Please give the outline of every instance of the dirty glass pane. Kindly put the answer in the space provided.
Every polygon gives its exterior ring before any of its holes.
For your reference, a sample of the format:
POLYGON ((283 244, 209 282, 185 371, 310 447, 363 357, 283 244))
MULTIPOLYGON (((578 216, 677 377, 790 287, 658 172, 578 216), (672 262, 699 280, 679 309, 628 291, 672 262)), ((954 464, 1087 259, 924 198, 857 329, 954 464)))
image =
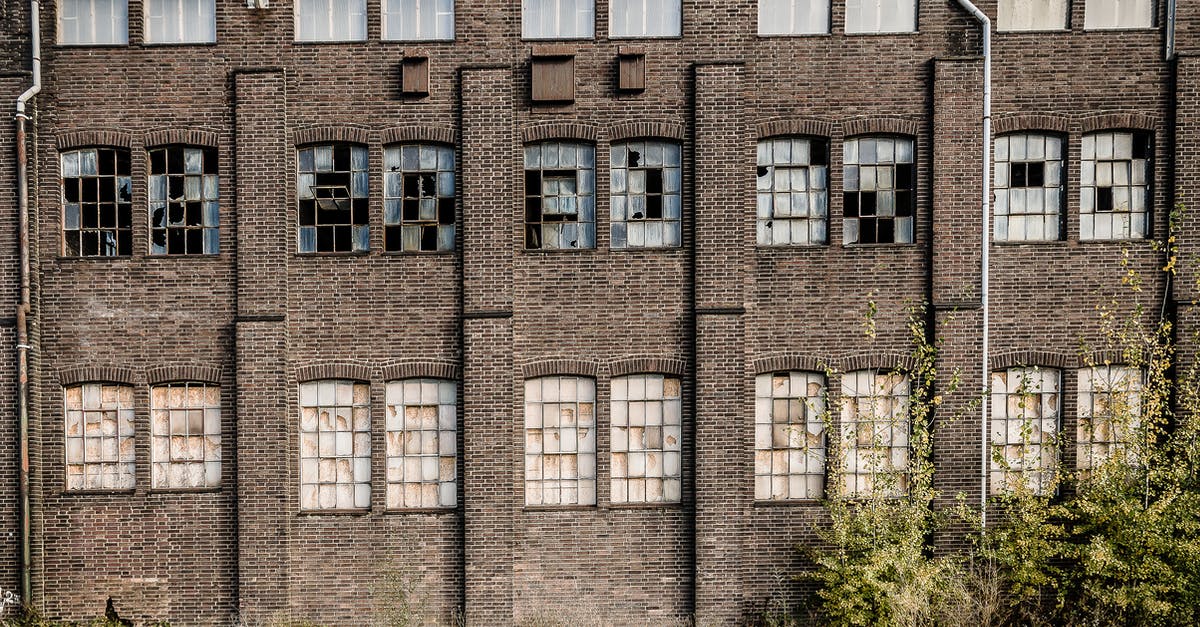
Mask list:
POLYGON ((909 378, 902 373, 873 370, 862 370, 845 373, 842 377, 842 403, 840 435, 845 456, 845 462, 841 470, 844 494, 851 497, 901 496, 907 489, 909 442, 909 425, 908 402, 910 391, 909 378))
POLYGON ((895 33, 916 31, 916 0, 847 0, 846 5, 845 32, 849 34, 860 33, 895 33))
POLYGON ((366 0, 297 0, 295 15, 295 41, 362 41, 366 39, 366 14, 365 10, 366 0))
POLYGON ((415 41, 436 40, 452 40, 454 36, 454 0, 383 0, 382 5, 383 40, 415 41))
POLYGON ((676 37, 681 35, 681 0, 612 0, 610 7, 609 37, 676 37))
POLYGON ((757 183, 757 228, 759 245, 801 245, 825 243, 828 201, 827 177, 828 173, 828 141, 814 138, 774 138, 760 141, 758 148, 757 183))
POLYGON ((676 247, 681 244, 681 211, 680 207, 681 167, 681 152, 678 144, 652 140, 617 143, 612 145, 610 168, 611 239, 610 246, 615 249, 643 247, 647 248, 676 247))
POLYGON ((128 42, 128 6, 126 0, 61 0, 59 15, 59 44, 124 44, 128 42))
POLYGON ((851 138, 844 142, 843 193, 843 244, 912 243, 914 239, 913 221, 915 214, 915 164, 913 156, 913 140, 907 137, 889 136, 851 138))
POLYGON ((1060 393, 1060 372, 1054 368, 1018 367, 993 372, 991 376, 991 404, 992 454, 990 472, 990 489, 995 493, 1025 489, 1037 494, 1044 494, 1051 490, 1058 463, 1058 439, 1061 404, 1060 393))
POLYGON ((679 502, 681 485, 681 444, 682 436, 680 379, 656 374, 619 376, 612 380, 610 460, 611 503, 628 503, 679 502))
POLYGON ((217 155, 215 149, 177 146, 150 149, 150 202, 151 254, 217 254, 218 196, 217 155))
POLYGON ((1154 0, 1086 0, 1084 25, 1085 29, 1149 28, 1154 26, 1154 14, 1155 4, 1154 0))
POLYGON ((544 142, 525 146, 524 198, 525 202, 525 249, 594 249, 595 196, 594 145, 578 143, 544 142))
POLYGON ((1068 0, 999 0, 998 9, 997 31, 1030 31, 1061 30, 1067 28, 1068 0))
POLYGON ((573 39, 594 37, 594 0, 522 0, 522 37, 526 39, 573 39))
POLYGON ((524 430, 525 434, 525 505, 594 505, 596 501, 596 451, 595 384, 593 379, 573 376, 552 376, 525 380, 524 430))
POLYGON ((756 376, 755 411, 755 500, 818 499, 824 497, 827 440, 825 406, 825 377, 817 372, 781 371, 756 376))
POLYGON ((307 510, 330 509, 368 509, 370 505, 370 466, 371 450, 369 384, 344 380, 323 380, 301 383, 300 388, 300 508, 307 510))
POLYGON ((1080 240, 1139 239, 1149 236, 1151 161, 1151 142, 1149 133, 1130 131, 1105 131, 1084 136, 1082 144, 1080 184, 1080 240))
POLYGON ((153 488, 199 488, 219 486, 222 438, 221 427, 220 388, 214 385, 184 382, 151 387, 151 475, 153 488))
POLYGON ((994 148, 994 240, 999 241, 1051 241, 1061 239, 1063 235, 1065 181, 1064 180, 1063 139, 1058 136, 1035 133, 1016 133, 997 138, 994 148))
POLYGON ((1096 467, 1115 454, 1123 453, 1128 461, 1135 461, 1128 446, 1140 423, 1141 396, 1144 374, 1140 369, 1121 366, 1100 366, 1078 370, 1078 412, 1079 416, 1076 442, 1077 467, 1083 471, 1096 467))
POLYGON ((215 24, 215 0, 147 0, 145 7, 145 42, 150 43, 168 44, 181 43, 204 43, 216 41, 215 24))
POLYGON ((830 32, 830 0, 758 0, 758 35, 782 35, 822 34, 830 32))
POLYGON ((450 146, 426 145, 405 145, 386 147, 384 155, 384 182, 385 196, 384 231, 385 251, 454 251, 455 207, 454 149, 450 146))
POLYGON ((457 384, 453 381, 434 379, 409 379, 388 382, 386 392, 387 508, 454 508, 457 503, 456 473, 457 461, 457 384))
POLYGON ((123 490, 135 488, 135 471, 133 415, 133 387, 124 385, 89 383, 64 388, 66 490, 123 490))
POLYGON ((62 172, 78 172, 75 176, 63 175, 62 182, 64 254, 68 256, 126 256, 132 254, 132 210, 130 153, 122 148, 86 148, 62 153, 62 172))

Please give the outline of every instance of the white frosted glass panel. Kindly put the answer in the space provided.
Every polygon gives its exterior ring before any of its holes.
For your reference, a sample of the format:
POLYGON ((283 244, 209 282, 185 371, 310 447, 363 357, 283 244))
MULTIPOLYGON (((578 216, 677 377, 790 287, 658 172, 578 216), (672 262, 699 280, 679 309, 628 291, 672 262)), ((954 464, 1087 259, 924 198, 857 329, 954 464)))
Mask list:
POLYGON ((60 5, 59 26, 59 44, 124 44, 128 42, 127 12, 128 8, 126 0, 62 0, 60 5))
POLYGON ((787 35, 828 33, 830 29, 830 0, 759 0, 758 27, 758 35, 787 35))
POLYGON ((593 0, 522 0, 522 36, 527 39, 554 39, 591 38, 594 34, 594 7, 593 0))
POLYGON ((454 0, 382 0, 383 39, 412 41, 427 40, 450 40, 454 38, 454 0))
POLYGON ((146 0, 146 28, 145 39, 147 43, 200 43, 215 42, 215 0, 146 0))
POLYGON ((1084 29, 1148 28, 1154 26, 1154 0, 1086 0, 1084 29))
POLYGON ((612 0, 610 7, 610 17, 609 36, 614 37, 666 37, 679 36, 681 32, 681 0, 612 0))
POLYGON ((846 33, 875 33, 914 32, 916 28, 916 0, 846 0, 846 33))
POLYGON ((1044 30, 1058 30, 1065 29, 1067 25, 1067 16, 1068 0, 999 0, 997 28, 1001 31, 1044 30))
POLYGON ((366 39, 366 25, 365 0, 298 0, 295 11, 295 41, 361 41, 366 39))

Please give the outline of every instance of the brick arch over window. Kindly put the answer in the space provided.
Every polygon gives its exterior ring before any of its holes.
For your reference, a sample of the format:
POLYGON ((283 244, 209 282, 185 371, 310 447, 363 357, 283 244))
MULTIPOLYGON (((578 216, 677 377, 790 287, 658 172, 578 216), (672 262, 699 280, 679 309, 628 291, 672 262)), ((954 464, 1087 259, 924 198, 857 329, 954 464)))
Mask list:
POLYGON ((759 139, 763 139, 772 137, 797 135, 823 137, 827 138, 833 136, 836 125, 833 121, 805 118, 799 119, 785 119, 760 122, 757 126, 757 135, 759 139))
POLYGON ((1124 365, 1128 364, 1128 359, 1121 350, 1111 349, 1106 350, 1097 350, 1079 355, 1078 360, 1078 368, 1124 365))
POLYGON ((146 380, 148 384, 153 385, 163 383, 184 381, 219 384, 221 380, 222 368, 218 366, 199 364, 175 364, 147 368, 146 373, 146 380))
POLYGON ((409 362, 399 362, 382 365, 382 378, 386 381, 414 378, 431 378, 457 381, 461 380, 461 369, 457 364, 437 361, 413 361, 409 362))
POLYGON ((993 128, 994 134, 999 135, 1023 131, 1047 131, 1055 133, 1065 134, 1069 132, 1070 122, 1066 117, 1046 114, 1030 115, 1015 114, 997 117, 994 121, 993 128))
POLYGON ((683 377, 686 372, 686 364, 684 360, 666 357, 650 356, 637 356, 617 359, 609 363, 609 373, 613 377, 635 374, 667 374, 683 377))
POLYGON ((842 129, 845 136, 850 137, 861 135, 870 135, 885 134, 910 136, 915 139, 919 134, 921 124, 917 121, 900 118, 885 118, 859 118, 846 121, 842 123, 842 129))
POLYGON ((367 365, 339 362, 301 366, 296 369, 296 377, 298 382, 307 382, 328 379, 340 379, 367 382, 371 380, 372 369, 367 365))
POLYGON ((853 355, 843 356, 836 360, 836 365, 841 372, 847 372, 872 369, 877 370, 891 370, 910 371, 915 368, 916 363, 912 356, 898 353, 866 353, 853 355))
POLYGON ((1050 367, 1059 369, 1076 368, 1079 364, 1079 358, 1073 354, 1034 350, 1016 350, 993 354, 989 359, 989 369, 996 370, 1026 366, 1035 366, 1050 367))
POLYGON ((757 358, 752 363, 753 374, 761 374, 784 371, 802 371, 825 372, 836 364, 834 358, 805 354, 785 354, 783 355, 774 355, 757 358))
POLYGON ((573 375, 591 377, 596 377, 599 371, 599 366, 596 362, 576 359, 560 359, 551 358, 528 362, 521 366, 522 376, 526 379, 549 376, 568 375, 573 375))
POLYGON ((214 148, 218 147, 219 136, 216 132, 193 129, 164 129, 147 132, 143 141, 147 147, 152 147, 168 145, 187 145, 214 148))
POLYGON ((296 146, 324 143, 346 143, 369 144, 369 132, 363 128, 344 126, 323 126, 295 130, 293 139, 296 146))
POLYGON ((134 385, 139 381, 135 369, 112 365, 89 365, 84 366, 65 367, 58 370, 58 378, 61 385, 68 386, 93 382, 108 382, 121 384, 134 385))
POLYGON ((663 121, 644 120, 646 121, 629 121, 613 123, 608 128, 608 139, 613 142, 642 138, 658 138, 682 141, 685 135, 683 125, 678 123, 663 121))
POLYGON ((1121 129, 1155 131, 1159 125, 1159 120, 1150 116, 1134 113, 1111 113, 1087 117, 1080 120, 1081 132, 1088 133, 1104 130, 1121 129))
POLYGON ((409 125, 386 128, 381 133, 381 141, 384 145, 398 143, 423 142, 457 145, 458 136, 456 130, 446 127, 432 126, 409 125))
POLYGON ((551 140, 578 140, 588 142, 597 142, 598 130, 594 125, 577 122, 557 122, 539 124, 527 126, 521 129, 521 138, 523 143, 533 143, 551 140))
POLYGON ((132 134, 114 129, 95 129, 93 130, 79 130, 62 133, 57 135, 56 139, 58 150, 64 150, 94 146, 112 146, 130 149, 133 145, 132 134))

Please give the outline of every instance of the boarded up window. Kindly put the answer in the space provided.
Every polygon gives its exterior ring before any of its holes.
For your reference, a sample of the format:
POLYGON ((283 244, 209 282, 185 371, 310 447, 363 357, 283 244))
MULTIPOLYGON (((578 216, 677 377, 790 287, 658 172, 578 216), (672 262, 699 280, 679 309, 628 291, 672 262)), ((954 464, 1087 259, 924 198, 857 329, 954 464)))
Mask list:
POLYGON ((87 148, 61 153, 64 252, 68 256, 126 256, 132 254, 132 209, 130 152, 121 148, 87 148))
POLYGON ((1065 200, 1063 139, 1059 137, 1036 133, 1018 133, 997 138, 995 144, 994 186, 995 190, 994 211, 995 215, 994 236, 995 241, 1050 241, 1061 239, 1065 200))
POLYGON ((595 383, 593 379, 571 376, 552 376, 525 380, 525 505, 594 505, 596 501, 595 383))
POLYGON ((135 488, 135 478, 133 387, 125 385, 88 383, 65 388, 65 436, 66 486, 67 490, 122 490, 135 488))
POLYGON ((457 390, 455 382, 435 379, 409 379, 388 382, 386 392, 387 414, 386 422, 387 440, 387 505, 388 509, 453 507, 457 504, 456 477, 457 390))
POLYGON ((299 252, 361 252, 369 249, 368 211, 369 194, 368 155, 366 146, 347 144, 330 144, 303 148, 298 151, 297 195, 298 199, 299 252))
POLYGON ((990 475, 990 485, 993 492, 1029 491, 1035 494, 1044 494, 1051 490, 1058 463, 1058 439, 1061 404, 1059 392, 1060 374, 1058 370, 1020 367, 992 373, 991 396, 992 455, 990 475))
POLYGON ((554 52, 546 54, 535 54, 531 61, 531 100, 536 103, 569 103, 575 100, 574 56, 570 54, 562 54, 554 52))
POLYGON ((177 383, 152 387, 151 392, 151 440, 152 485, 156 488, 202 488, 219 486, 221 479, 221 429, 220 390, 219 386, 194 383, 177 383))
POLYGON ((756 378, 755 441, 755 500, 819 499, 823 497, 826 467, 825 378, 818 373, 794 371, 760 374, 756 378))
POLYGON ((1085 29, 1149 28, 1154 26, 1154 16, 1155 4, 1154 0, 1086 0, 1084 25, 1085 29))
POLYGON ((180 146, 170 146, 149 150, 150 174, 148 184, 151 232, 150 254, 214 254, 218 253, 219 187, 216 150, 207 148, 180 146))
POLYGON ((1078 373, 1078 406, 1079 418, 1077 430, 1077 467, 1083 470, 1095 468, 1123 449, 1126 461, 1131 461, 1127 448, 1132 436, 1140 426, 1141 396, 1144 375, 1140 369, 1116 366, 1082 368, 1078 373))
POLYGON ((366 509, 370 507, 370 472, 371 450, 369 386, 365 383, 342 380, 323 380, 300 384, 300 464, 301 482, 300 505, 304 510, 345 509, 366 509))
POLYGON ((586 249, 595 247, 595 148, 590 144, 558 142, 544 142, 526 146, 524 150, 525 244, 526 249, 586 249))
POLYGON ((846 496, 855 497, 900 496, 906 492, 908 486, 910 425, 908 408, 910 389, 909 377, 899 373, 864 370, 846 373, 842 378, 842 411, 840 432, 844 454, 843 487, 846 496))
POLYGON ((822 34, 830 32, 830 0, 759 0, 758 9, 758 35, 782 35, 822 34))
POLYGON ((844 203, 843 240, 845 244, 910 243, 914 242, 915 188, 915 176, 913 140, 901 137, 863 137, 847 140, 844 144, 844 164, 843 173, 844 203))
POLYGON ((997 30, 1002 31, 1022 31, 1061 30, 1067 28, 1068 8, 1068 0, 999 0, 998 9, 997 30))
POLYGON ((609 36, 614 38, 629 37, 677 37, 681 35, 681 0, 611 0, 609 12, 609 36))
POLYGON ((916 31, 916 0, 846 0, 845 32, 850 34, 859 33, 895 33, 916 31))
POLYGON ((612 379, 611 428, 611 503, 625 503, 680 502, 681 489, 681 399, 679 379, 662 375, 649 374, 620 377, 612 379))
POLYGON ((610 162, 611 248, 633 248, 677 247, 681 245, 681 148, 679 144, 654 140, 613 143, 610 162))
POLYGON ((366 0, 297 0, 295 7, 295 40, 300 42, 311 41, 366 41, 366 0))
POLYGON ((820 138, 785 138, 764 139, 758 143, 757 190, 757 241, 759 245, 824 244, 828 242, 828 142, 820 138))
POLYGON ((1149 229, 1151 145, 1149 133, 1123 131, 1086 134, 1081 142, 1080 201, 1080 239, 1085 240, 1135 239, 1146 238, 1149 229))
POLYGON ((455 247, 455 180, 454 149, 450 146, 424 145, 389 146, 384 153, 384 221, 385 249, 389 251, 452 251, 455 247))

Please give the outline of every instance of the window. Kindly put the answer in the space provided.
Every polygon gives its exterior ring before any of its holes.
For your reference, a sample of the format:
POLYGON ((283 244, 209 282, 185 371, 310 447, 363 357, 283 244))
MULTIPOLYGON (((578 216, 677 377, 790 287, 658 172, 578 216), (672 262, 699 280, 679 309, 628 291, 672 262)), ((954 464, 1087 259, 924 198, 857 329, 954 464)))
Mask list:
POLYGON ((825 140, 802 138, 775 138, 758 142, 757 193, 757 241, 759 245, 827 244, 828 202, 828 144, 825 140))
POLYGON ((678 144, 651 140, 614 144, 611 150, 611 248, 676 247, 681 246, 681 149, 678 144))
POLYGON ((65 429, 66 489, 71 490, 120 490, 135 488, 135 476, 133 388, 127 385, 88 383, 65 388, 65 429))
POLYGON ((368 160, 366 146, 346 144, 332 144, 304 148, 298 151, 299 166, 297 188, 299 207, 299 252, 360 252, 369 250, 368 212, 368 160))
POLYGON ((522 0, 522 37, 526 39, 569 39, 590 38, 594 37, 594 0, 522 0))
POLYGON ((384 183, 385 193, 384 229, 385 251, 453 251, 455 247, 455 193, 454 148, 449 146, 419 145, 391 146, 384 151, 384 183))
POLYGON ((59 44, 126 44, 128 40, 128 11, 127 0, 61 0, 59 6, 59 44))
POLYGON ((1148 210, 1150 203, 1150 138, 1148 133, 1112 131, 1085 135, 1081 141, 1080 238, 1084 240, 1129 239, 1146 237, 1149 229, 1148 210))
POLYGON ((215 24, 215 0, 147 0, 145 7, 145 43, 175 44, 184 43, 207 43, 216 41, 215 24))
POLYGON ((295 6, 295 40, 300 42, 319 41, 366 41, 366 0, 297 0, 295 6))
POLYGON ((132 236, 131 171, 129 150, 117 148, 88 148, 61 153, 61 161, 64 211, 63 220, 65 254, 69 256, 126 256, 132 254, 132 236))
POLYGON ((912 243, 914 239, 915 191, 913 144, 911 139, 898 137, 864 137, 847 140, 844 144, 844 203, 843 240, 845 244, 898 243, 912 243))
POLYGON ((454 381, 432 379, 410 379, 388 382, 386 392, 387 416, 386 420, 387 458, 387 505, 388 509, 407 508, 452 508, 457 504, 456 477, 457 388, 454 381))
POLYGON ((343 380, 323 380, 300 384, 300 508, 306 510, 343 509, 365 509, 370 507, 370 472, 371 450, 369 387, 366 383, 343 380))
POLYGON ((221 481, 221 427, 220 390, 219 386, 194 383, 177 383, 152 387, 151 392, 151 439, 152 484, 154 488, 199 488, 219 486, 221 481))
POLYGON ((995 214, 994 237, 995 241, 1047 241, 1060 239, 1062 230, 1064 189, 1063 180, 1063 140, 1059 137, 1033 133, 1020 133, 997 138, 994 146, 995 164, 994 177, 995 195, 994 208, 995 214))
POLYGON ((525 249, 578 249, 595 248, 595 199, 594 146, 577 143, 546 142, 525 146, 525 249))
POLYGON ((822 34, 830 32, 830 0, 758 0, 758 35, 780 35, 822 34))
POLYGON ((895 33, 916 31, 916 0, 846 0, 845 31, 850 34, 859 33, 895 33))
POLYGON ((1140 369, 1115 366, 1085 368, 1078 372, 1078 397, 1079 419, 1077 433, 1077 467, 1084 470, 1098 467, 1118 450, 1125 448, 1139 425, 1141 392, 1143 383, 1143 374, 1140 369))
POLYGON ((677 37, 681 35, 681 0, 612 0, 610 10, 609 37, 677 37))
POLYGON ((1154 26, 1154 14, 1155 4, 1154 0, 1086 0, 1084 25, 1085 29, 1149 28, 1154 26))
POLYGON ((454 0, 382 0, 382 39, 387 40, 417 41, 440 40, 452 40, 454 36, 454 0))
POLYGON ((613 377, 611 384, 611 503, 626 503, 680 502, 681 495, 681 399, 679 379, 654 374, 613 377))
POLYGON ((1029 490, 1037 494, 1043 494, 1052 489, 1054 474, 1058 462, 1057 441, 1060 410, 1059 371, 1054 369, 1018 367, 992 373, 991 389, 992 457, 990 475, 991 490, 996 493, 1029 490))
POLYGON ((908 377, 899 373, 864 370, 846 373, 842 378, 842 402, 841 437, 844 454, 843 485, 846 496, 900 496, 907 490, 909 454, 909 425, 908 408, 910 385, 908 377))
POLYGON ((998 31, 1020 31, 1061 30, 1067 28, 1068 6, 1068 0, 999 0, 997 27, 998 31))
POLYGON ((594 505, 596 501, 596 446, 594 409, 595 401, 594 381, 588 377, 553 376, 525 380, 525 505, 594 505))
POLYGON ((171 146, 149 150, 150 164, 149 190, 151 237, 151 254, 216 254, 218 250, 218 223, 219 219, 217 157, 214 149, 180 146, 171 146))
POLYGON ((756 378, 755 441, 755 500, 819 499, 823 496, 826 466, 825 379, 818 373, 794 371, 759 374, 756 378))

